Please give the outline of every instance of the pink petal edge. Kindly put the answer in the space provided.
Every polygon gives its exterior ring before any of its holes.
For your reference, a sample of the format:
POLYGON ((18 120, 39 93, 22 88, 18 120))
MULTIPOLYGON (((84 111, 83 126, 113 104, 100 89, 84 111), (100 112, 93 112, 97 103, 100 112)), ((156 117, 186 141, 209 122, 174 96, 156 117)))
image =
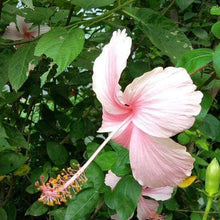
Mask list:
POLYGON ((20 40, 24 39, 23 35, 19 32, 18 31, 16 27, 16 24, 13 22, 12 22, 8 25, 10 26, 7 26, 4 33, 2 37, 3 39, 16 40, 20 40))
POLYGON ((191 127, 195 120, 195 116, 199 114, 201 107, 200 105, 203 94, 199 91, 195 91, 196 87, 193 83, 188 73, 182 68, 168 67, 164 69, 161 66, 137 78, 130 84, 126 88, 122 99, 131 107, 134 115, 132 120, 135 125, 147 134, 157 137, 163 137, 165 138, 170 137, 191 127))
POLYGON ((111 170, 109 170, 105 177, 105 185, 109 186, 113 190, 121 178, 121 177, 116 176, 111 170))
POLYGON ((101 102, 104 109, 109 113, 114 115, 123 114, 128 112, 127 108, 122 103, 120 99, 121 95, 122 95, 121 88, 118 83, 121 74, 127 63, 127 59, 130 53, 131 45, 131 38, 127 36, 125 30, 121 31, 119 30, 114 32, 109 44, 104 47, 102 52, 98 58, 95 61, 93 69, 94 74, 93 75, 93 89, 95 92, 99 101, 101 102))
POLYGON ((151 188, 143 188, 142 191, 142 195, 150 197, 158 201, 161 200, 159 201, 164 201, 170 199, 172 195, 174 187, 173 189, 173 187, 165 186, 167 187, 151 188))
POLYGON ((143 186, 153 188, 168 186, 174 187, 178 185, 188 176, 190 176, 193 166, 194 158, 192 158, 190 154, 186 152, 186 148, 170 139, 160 138, 156 138, 148 135, 142 131, 138 128, 134 126, 132 133, 129 151, 131 166, 134 178, 143 186))

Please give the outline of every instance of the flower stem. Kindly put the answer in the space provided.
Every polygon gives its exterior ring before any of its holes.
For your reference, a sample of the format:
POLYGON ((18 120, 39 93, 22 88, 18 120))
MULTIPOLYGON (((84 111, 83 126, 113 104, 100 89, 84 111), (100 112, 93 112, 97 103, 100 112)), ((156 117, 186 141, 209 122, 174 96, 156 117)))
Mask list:
POLYGON ((119 130, 120 129, 131 119, 129 117, 128 119, 124 121, 120 124, 118 128, 117 128, 109 134, 109 135, 98 148, 88 160, 77 172, 70 180, 69 178, 69 181, 65 183, 64 188, 66 188, 73 183, 76 179, 80 177, 80 176, 92 162, 95 158, 105 146, 111 139, 119 130))
POLYGON ((70 28, 72 29, 78 27, 80 25, 84 25, 86 27, 90 26, 94 24, 103 20, 104 20, 110 16, 115 12, 121 9, 131 3, 135 1, 136 0, 129 0, 125 2, 124 3, 119 5, 111 10, 104 13, 91 19, 87 20, 80 21, 68 26, 65 27, 70 28))
POLYGON ((208 201, 206 207, 204 215, 202 220, 207 220, 208 215, 212 204, 213 198, 214 197, 208 197, 208 201))

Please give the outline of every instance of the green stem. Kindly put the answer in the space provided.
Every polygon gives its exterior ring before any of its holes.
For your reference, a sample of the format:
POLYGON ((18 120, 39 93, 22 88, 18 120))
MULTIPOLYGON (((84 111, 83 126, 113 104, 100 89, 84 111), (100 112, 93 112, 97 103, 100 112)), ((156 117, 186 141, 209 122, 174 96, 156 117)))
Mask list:
POLYGON ((204 215, 202 220, 207 220, 208 215, 212 204, 213 198, 214 197, 208 197, 208 201, 206 207, 204 215))
POLYGON ((113 14, 115 12, 126 6, 131 3, 135 1, 136 0, 129 0, 125 2, 124 3, 119 5, 115 8, 109 11, 108 11, 101 15, 93 18, 89 20, 86 20, 77 22, 74 24, 67 26, 67 28, 75 28, 80 25, 82 25, 89 26, 101 21, 107 18, 113 14))
POLYGON ((173 5, 175 2, 175 0, 173 0, 164 12, 162 12, 162 15, 165 15, 173 5))

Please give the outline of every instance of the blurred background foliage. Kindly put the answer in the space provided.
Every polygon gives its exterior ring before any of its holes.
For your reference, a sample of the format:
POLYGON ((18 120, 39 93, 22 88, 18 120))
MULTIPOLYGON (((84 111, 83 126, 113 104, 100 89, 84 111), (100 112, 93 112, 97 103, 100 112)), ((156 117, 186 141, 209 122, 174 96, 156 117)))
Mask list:
MULTIPOLYGON (((135 78, 158 66, 180 66, 186 68, 196 85, 204 94, 201 112, 192 128, 174 137, 180 144, 184 144, 195 159, 193 175, 198 177, 193 184, 186 188, 176 188, 171 199, 160 203, 158 212, 165 215, 167 220, 176 219, 184 219, 201 220, 207 199, 204 191, 205 172, 208 164, 214 157, 220 162, 220 151, 218 143, 220 138, 219 105, 217 101, 219 97, 218 92, 220 84, 220 48, 219 44, 220 33, 219 8, 216 0, 157 0, 89 0, 0 0, 0 31, 2 35, 10 22, 15 22, 17 14, 24 17, 26 22, 30 22, 37 26, 41 24, 46 24, 51 27, 51 31, 27 42, 15 42, 0 38, 0 194, 0 219, 53 219, 57 220, 78 219, 108 219, 120 209, 125 213, 129 202, 132 214, 135 210, 132 199, 139 193, 139 189, 135 190, 129 182, 127 190, 116 188, 121 193, 112 193, 109 187, 104 185, 104 175, 109 168, 118 175, 127 178, 123 181, 133 181, 129 164, 128 151, 111 141, 103 150, 86 172, 89 182, 85 184, 83 191, 65 204, 61 206, 48 207, 37 201, 39 194, 34 184, 42 174, 46 179, 56 176, 62 168, 69 167, 73 160, 83 164, 103 140, 106 134, 98 134, 97 131, 101 124, 102 112, 101 106, 92 90, 92 69, 95 58, 99 55, 104 44, 108 43, 113 31, 120 29, 126 29, 133 42, 132 51, 120 82, 123 88, 135 78), (130 201, 122 198, 128 197, 131 190, 133 195, 130 201), (18 49, 14 46, 22 44, 18 49)), ((210 215, 215 219, 220 219, 220 203, 217 197, 213 203, 210 215)))

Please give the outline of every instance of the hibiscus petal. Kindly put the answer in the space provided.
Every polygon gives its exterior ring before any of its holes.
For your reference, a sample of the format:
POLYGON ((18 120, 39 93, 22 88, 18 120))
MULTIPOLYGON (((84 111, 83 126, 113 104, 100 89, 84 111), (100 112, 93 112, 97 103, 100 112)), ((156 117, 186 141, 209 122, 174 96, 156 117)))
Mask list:
POLYGON ((120 217, 116 214, 112 215, 111 214, 111 219, 116 220, 120 220, 120 217))
POLYGON ((132 133, 130 144, 130 161, 133 174, 134 178, 143 186, 152 188, 168 186, 176 186, 180 184, 187 176, 190 176, 193 165, 194 160, 189 153, 186 152, 186 148, 170 139, 162 138, 156 138, 148 135, 142 131, 138 128, 134 126, 132 133))
POLYGON ((121 178, 121 177, 116 176, 111 170, 109 170, 105 177, 105 184, 110 187, 111 187, 112 191, 113 190, 121 178))
POLYGON ((40 25, 40 35, 41 35, 45 33, 50 31, 52 29, 47 25, 40 25))
MULTIPOLYGON (((98 131, 99 132, 110 132, 117 128, 130 116, 130 112, 129 112, 122 114, 114 115, 109 113, 103 108, 102 122, 102 126, 101 127, 98 131)), ((127 127, 125 126, 127 125, 123 126, 123 128, 127 127)))
POLYGON ((4 39, 16 40, 20 40, 24 39, 24 36, 19 32, 17 30, 16 26, 14 22, 12 22, 8 25, 10 26, 7 26, 5 32, 2 37, 4 39))
POLYGON ((123 100, 130 105, 134 112, 133 123, 143 131, 153 136, 160 137, 170 137, 191 127, 195 120, 194 116, 198 115, 201 109, 200 103, 203 95, 200 91, 195 91, 196 87, 193 83, 189 75, 184 68, 169 67, 164 69, 160 67, 158 67, 149 72, 146 73, 140 77, 136 78, 125 90, 123 100))
POLYGON ((126 124, 120 129, 118 131, 112 138, 112 140, 119 144, 120 145, 128 149, 129 149, 131 135, 133 128, 133 123, 131 122, 129 122, 126 124))
POLYGON ((101 54, 95 61, 93 69, 94 72, 93 77, 93 89, 95 92, 99 101, 101 102, 103 107, 108 113, 113 114, 122 114, 127 113, 128 107, 121 103, 120 98, 122 95, 119 84, 118 84, 120 76, 124 68, 126 67, 127 59, 130 53, 131 45, 131 38, 126 35, 125 30, 121 31, 119 30, 116 32, 114 32, 109 44, 104 47, 101 54))
POLYGON ((18 28, 20 32, 20 33, 25 34, 27 31, 28 33, 28 29, 34 24, 32 23, 27 23, 24 21, 25 19, 24 17, 17 15, 16 16, 16 21, 18 28))
POLYGON ((38 37, 36 36, 41 35, 49 31, 50 31, 51 28, 49 26, 45 25, 40 25, 40 29, 38 34, 38 28, 39 30, 38 26, 33 28, 30 32, 32 37, 38 37))
POLYGON ((142 195, 150 197, 156 200, 160 200, 162 201, 170 199, 173 192, 173 187, 165 186, 167 187, 151 188, 146 188, 142 189, 142 195))
POLYGON ((155 218, 157 214, 156 213, 157 210, 159 205, 158 202, 152 200, 146 199, 144 199, 141 195, 141 197, 138 204, 137 209, 137 216, 139 220, 153 219, 157 219, 155 218))

